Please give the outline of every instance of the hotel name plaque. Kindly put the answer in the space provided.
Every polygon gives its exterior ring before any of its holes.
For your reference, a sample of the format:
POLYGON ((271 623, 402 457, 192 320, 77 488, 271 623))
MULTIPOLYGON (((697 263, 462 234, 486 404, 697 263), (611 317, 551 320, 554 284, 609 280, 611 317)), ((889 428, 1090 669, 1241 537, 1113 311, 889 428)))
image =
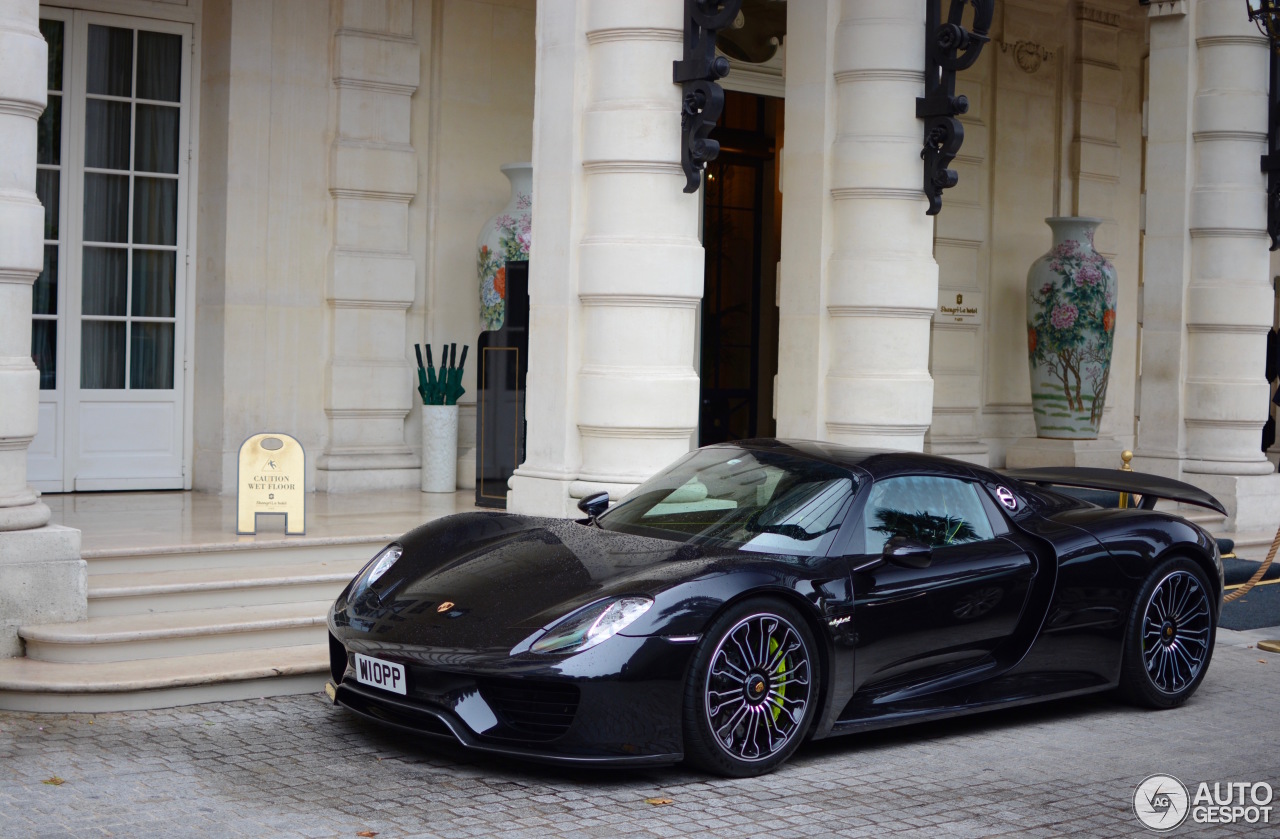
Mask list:
POLYGON ((953 295, 945 289, 941 289, 938 311, 939 319, 945 323, 980 323, 981 293, 957 293, 953 295))
POLYGON ((300 443, 293 436, 277 433, 259 433, 248 438, 241 446, 238 459, 237 506, 237 533, 244 535, 257 533, 257 514, 281 514, 285 516, 285 535, 303 535, 305 531, 305 453, 300 443))

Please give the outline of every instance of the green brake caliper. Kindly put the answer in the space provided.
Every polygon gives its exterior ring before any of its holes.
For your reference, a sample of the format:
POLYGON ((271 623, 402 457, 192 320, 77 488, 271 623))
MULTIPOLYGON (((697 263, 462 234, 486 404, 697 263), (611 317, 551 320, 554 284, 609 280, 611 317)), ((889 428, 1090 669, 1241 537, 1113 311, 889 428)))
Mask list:
MULTIPOLYGON (((771 710, 773 721, 776 722, 783 708, 783 700, 785 699, 786 685, 786 679, 781 676, 786 671, 786 658, 785 656, 780 660, 775 672, 779 677, 777 684, 778 695, 773 701, 773 706, 771 710)), ((769 648, 770 656, 778 651, 779 645, 776 639, 771 638, 769 642, 769 648)))

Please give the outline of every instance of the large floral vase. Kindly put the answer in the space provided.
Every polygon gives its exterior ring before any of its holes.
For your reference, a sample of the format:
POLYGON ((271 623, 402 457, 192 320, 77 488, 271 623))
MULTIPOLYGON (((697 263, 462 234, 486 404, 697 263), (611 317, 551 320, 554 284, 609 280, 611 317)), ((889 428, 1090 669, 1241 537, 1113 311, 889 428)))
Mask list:
POLYGON ((477 272, 480 290, 480 317, 483 330, 498 330, 504 322, 506 289, 506 262, 528 260, 531 242, 532 180, 532 165, 528 163, 516 163, 500 166, 512 186, 510 200, 504 209, 486 222, 477 241, 477 272))
POLYGON ((1064 439, 1097 439, 1104 405, 1113 352, 1117 279, 1113 265, 1095 250, 1093 236, 1100 219, 1080 217, 1053 217, 1045 220, 1053 231, 1054 247, 1029 268, 1027 287, 1028 346, 1034 418, 1038 437, 1064 439))

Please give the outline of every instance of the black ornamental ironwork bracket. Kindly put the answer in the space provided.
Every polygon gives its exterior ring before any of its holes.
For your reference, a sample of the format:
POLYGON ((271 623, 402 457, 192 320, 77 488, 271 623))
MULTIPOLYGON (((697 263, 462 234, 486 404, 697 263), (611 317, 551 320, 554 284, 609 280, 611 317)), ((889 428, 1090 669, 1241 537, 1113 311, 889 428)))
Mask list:
POLYGON ((916 100, 916 116, 924 120, 924 142, 922 156, 924 163, 924 191, 929 202, 928 216, 940 213, 942 190, 956 186, 958 174, 948 167, 960 149, 964 138, 963 126, 956 117, 967 112, 969 104, 966 96, 954 94, 956 73, 970 67, 976 62, 989 38, 995 0, 950 0, 947 21, 941 19, 941 0, 926 0, 926 45, 925 96, 916 100), (974 7, 971 29, 964 29, 963 18, 967 5, 974 7))
POLYGON ((722 113, 725 93, 716 82, 730 71, 728 58, 715 55, 716 33, 735 21, 743 0, 684 0, 684 59, 673 62, 673 83, 682 85, 682 139, 681 162, 686 178, 685 193, 698 192, 705 165, 719 155, 719 143, 708 136, 722 113))

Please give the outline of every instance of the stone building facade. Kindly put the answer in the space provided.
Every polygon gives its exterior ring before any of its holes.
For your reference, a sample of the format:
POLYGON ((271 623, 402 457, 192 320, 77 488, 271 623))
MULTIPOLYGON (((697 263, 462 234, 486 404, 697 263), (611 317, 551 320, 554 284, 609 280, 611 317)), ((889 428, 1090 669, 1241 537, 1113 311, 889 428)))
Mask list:
POLYGON ((738 94, 735 113, 759 116, 737 161, 757 181, 754 235, 731 246, 708 242, 711 192, 682 193, 679 89, 670 79, 683 42, 683 0, 69 0, 67 5, 0 0, 0 623, 74 619, 84 608, 78 533, 51 526, 37 492, 161 489, 232 492, 239 443, 264 428, 292 433, 308 449, 308 491, 346 493, 418 486, 420 449, 411 345, 426 341, 474 344, 479 327, 474 242, 483 223, 508 197, 499 164, 530 159, 535 173, 526 458, 510 482, 509 508, 561 516, 597 488, 618 496, 710 434, 707 359, 720 335, 707 315, 710 261, 753 241, 751 360, 755 432, 941 453, 989 465, 1046 462, 1110 465, 1132 447, 1138 467, 1200 483, 1231 510, 1225 529, 1264 529, 1280 519, 1280 476, 1259 443, 1270 400, 1263 351, 1276 314, 1260 158, 1267 140, 1267 44, 1234 0, 998 0, 991 44, 958 84, 970 101, 958 174, 937 218, 925 215, 916 98, 923 90, 925 0, 791 0, 785 4, 785 41, 773 59, 738 63, 723 85, 738 94), (1050 244, 1045 216, 1099 216, 1098 246, 1119 271, 1115 362, 1099 441, 1058 444, 1035 440, 1025 349, 1025 271, 1050 244), (974 314, 943 317, 941 304, 963 297, 974 314))

